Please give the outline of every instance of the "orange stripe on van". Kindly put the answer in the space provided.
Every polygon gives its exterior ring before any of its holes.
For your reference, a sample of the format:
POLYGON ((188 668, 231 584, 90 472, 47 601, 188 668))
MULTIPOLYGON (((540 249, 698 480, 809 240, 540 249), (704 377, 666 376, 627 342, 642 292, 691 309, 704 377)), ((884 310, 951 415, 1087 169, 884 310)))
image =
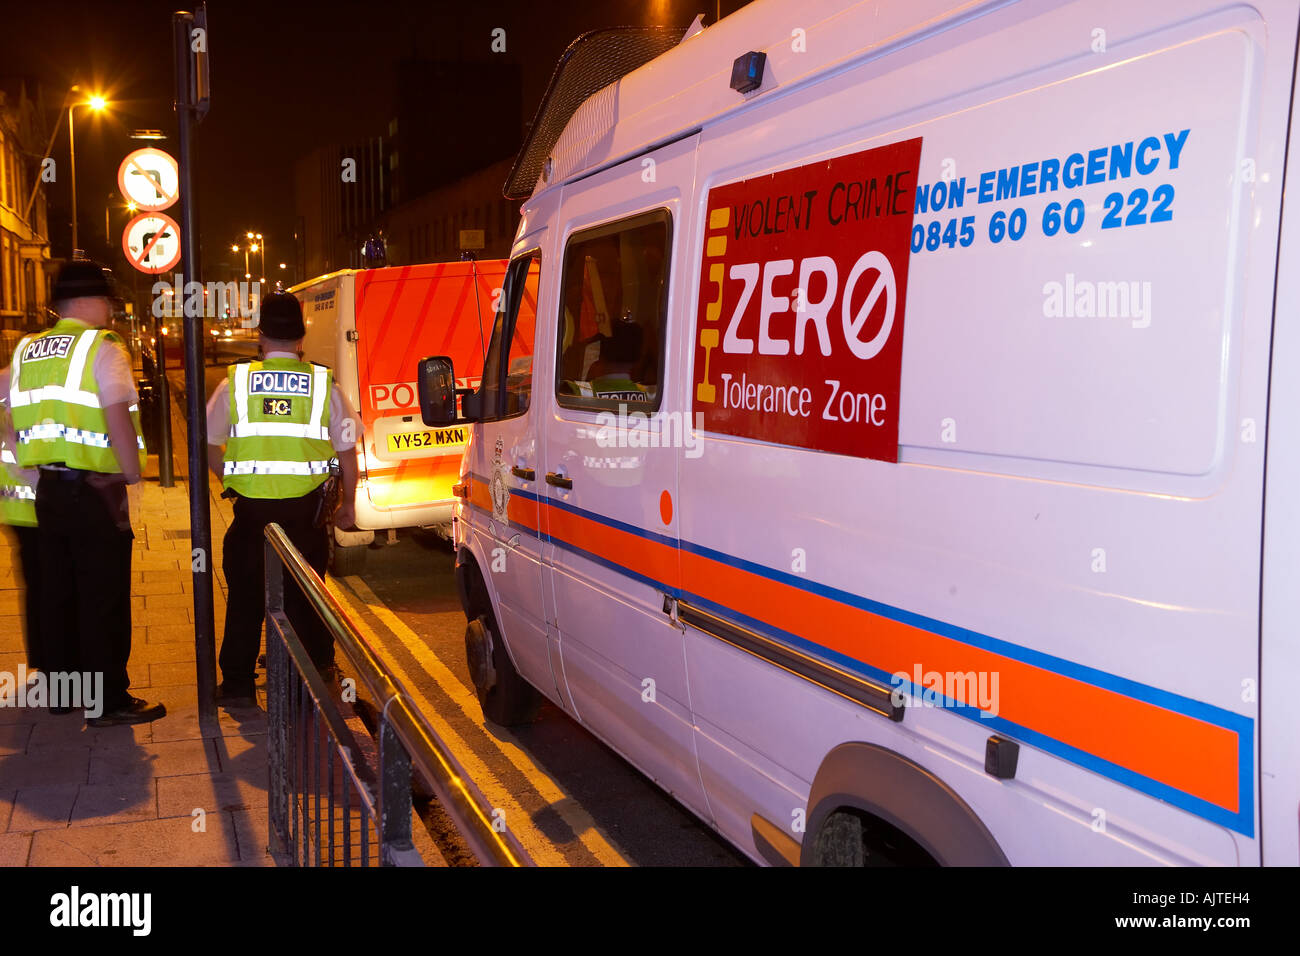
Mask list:
POLYGON ((724 607, 743 608, 745 614, 890 673, 912 673, 919 662, 922 671, 995 673, 999 675, 999 716, 1229 810, 1238 812, 1238 735, 1226 728, 897 621, 683 550, 681 556, 683 579, 691 582, 691 589, 724 607))
POLYGON ((576 544, 583 549, 611 560, 637 573, 663 583, 673 589, 679 588, 679 553, 677 548, 630 533, 549 505, 545 510, 548 533, 553 537, 576 544))
MULTIPOLYGON (((678 592, 687 581, 690 591, 715 604, 888 673, 912 676, 917 665, 924 672, 998 674, 998 718, 1236 814, 1241 812, 1238 776, 1243 738, 1231 728, 989 650, 813 592, 740 567, 589 518, 527 494, 511 494, 510 519, 529 528, 534 506, 539 509, 545 532, 558 542, 598 557, 678 592)), ((471 504, 491 514, 491 499, 484 481, 471 479, 471 504)), ((977 708, 979 701, 958 701, 977 708)))
POLYGON ((511 495, 508 500, 507 515, 510 522, 526 528, 534 533, 540 533, 541 529, 540 510, 536 501, 517 495, 511 495))
POLYGON ((469 501, 471 505, 484 511, 490 516, 493 511, 490 491, 487 483, 474 476, 469 476, 469 483, 470 489, 469 501))

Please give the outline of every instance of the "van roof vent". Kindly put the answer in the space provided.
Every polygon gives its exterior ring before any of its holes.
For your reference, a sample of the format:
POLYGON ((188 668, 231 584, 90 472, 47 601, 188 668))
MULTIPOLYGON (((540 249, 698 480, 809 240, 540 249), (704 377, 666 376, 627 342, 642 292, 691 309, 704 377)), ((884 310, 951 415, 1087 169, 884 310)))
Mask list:
POLYGON ((684 28, 661 26, 631 26, 602 29, 585 33, 572 42, 562 55, 502 191, 508 200, 523 200, 531 195, 547 158, 565 127, 582 103, 595 93, 677 45, 685 32, 684 28))

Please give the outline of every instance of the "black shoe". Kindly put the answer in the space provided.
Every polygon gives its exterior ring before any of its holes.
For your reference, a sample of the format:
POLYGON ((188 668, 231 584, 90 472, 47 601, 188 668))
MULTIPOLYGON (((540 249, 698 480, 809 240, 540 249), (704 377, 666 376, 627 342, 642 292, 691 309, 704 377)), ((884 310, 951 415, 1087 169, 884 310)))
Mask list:
POLYGON ((255 688, 250 684, 243 685, 224 681, 220 685, 217 692, 217 702, 225 706, 232 707, 241 707, 256 706, 255 688))
POLYGON ((150 704, 141 698, 129 697, 125 704, 96 718, 87 718, 87 725, 93 727, 146 723, 162 718, 166 713, 166 708, 162 703, 150 704))

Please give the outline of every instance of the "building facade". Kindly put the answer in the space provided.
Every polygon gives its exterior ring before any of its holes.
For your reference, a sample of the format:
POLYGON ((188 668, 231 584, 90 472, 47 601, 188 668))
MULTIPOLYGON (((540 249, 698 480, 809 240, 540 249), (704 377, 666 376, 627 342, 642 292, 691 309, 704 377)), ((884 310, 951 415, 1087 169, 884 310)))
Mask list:
POLYGON ((482 259, 507 257, 519 218, 519 204, 502 198, 502 188, 515 158, 511 156, 393 208, 375 220, 375 230, 384 240, 389 265, 456 260, 466 251, 482 259))
POLYGON ((38 86, 22 79, 0 79, 0 347, 9 352, 25 331, 43 327, 53 271, 58 263, 51 261, 45 190, 33 188, 41 176, 42 151, 49 132, 38 86))
POLYGON ((388 137, 372 137, 350 144, 321 147, 296 162, 294 180, 296 269, 298 281, 344 268, 355 268, 361 264, 362 246, 371 233, 373 221, 391 206, 392 188, 388 137))

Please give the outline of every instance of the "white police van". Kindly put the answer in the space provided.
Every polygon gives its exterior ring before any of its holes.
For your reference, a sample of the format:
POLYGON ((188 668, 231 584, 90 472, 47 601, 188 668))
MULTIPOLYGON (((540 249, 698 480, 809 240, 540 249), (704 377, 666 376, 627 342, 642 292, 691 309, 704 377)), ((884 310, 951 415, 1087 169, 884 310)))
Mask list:
POLYGON ((570 48, 507 187, 526 201, 481 388, 458 391, 447 359, 421 363, 425 423, 475 420, 463 464, 456 538, 471 668, 487 716, 502 723, 529 718, 540 694, 564 709, 754 859, 771 863, 1294 864, 1300 861, 1300 640, 1300 214, 1282 200, 1300 151, 1292 128, 1299 7, 1287 2, 758 2, 680 40, 645 30, 592 34, 570 48), (530 266, 540 273, 535 309, 517 290, 530 266))

